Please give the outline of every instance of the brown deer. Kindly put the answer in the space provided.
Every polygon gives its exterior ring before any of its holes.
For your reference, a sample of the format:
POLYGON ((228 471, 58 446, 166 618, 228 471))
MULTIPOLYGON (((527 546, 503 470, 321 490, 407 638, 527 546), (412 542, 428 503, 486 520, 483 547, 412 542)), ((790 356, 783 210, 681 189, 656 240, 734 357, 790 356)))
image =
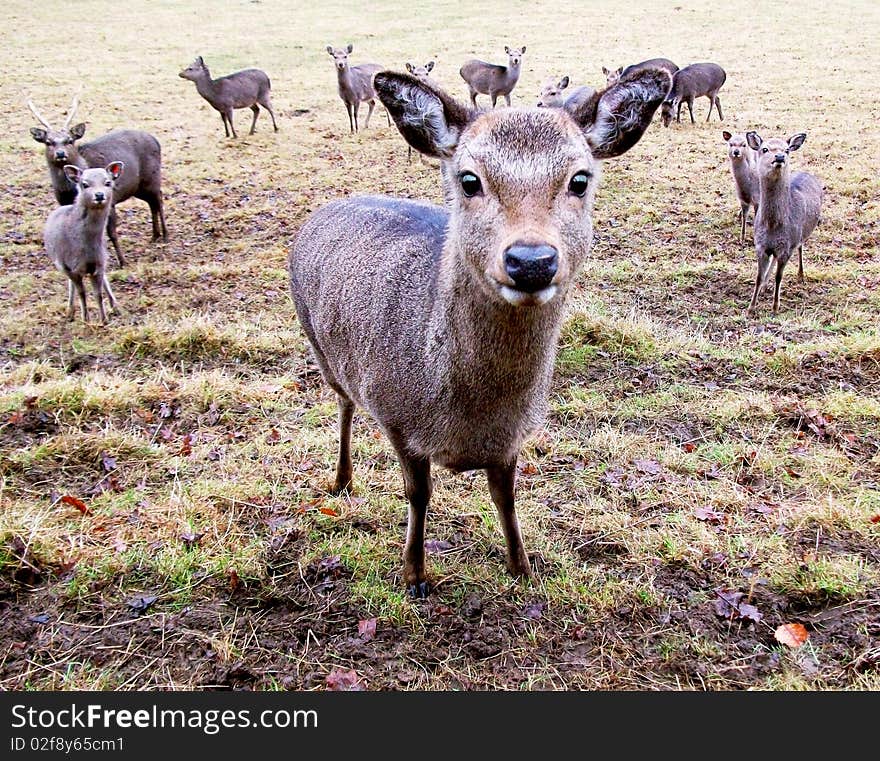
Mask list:
POLYGON ((65 172, 65 165, 74 165, 81 169, 105 166, 111 159, 121 161, 126 167, 125 173, 115 185, 112 206, 107 217, 107 231, 120 266, 126 266, 118 241, 116 205, 132 197, 145 201, 149 205, 152 219, 152 241, 169 239, 164 217, 164 204, 161 183, 162 176, 161 147, 158 140, 149 133, 133 130, 114 130, 89 142, 77 144, 87 131, 85 122, 70 126, 77 109, 79 100, 77 95, 73 100, 64 124, 60 129, 53 129, 49 123, 39 112, 31 100, 27 100, 28 106, 42 128, 32 127, 30 132, 34 140, 45 146, 45 156, 56 200, 62 206, 74 203, 77 193, 77 186, 65 172))
POLYGON ((668 72, 646 70, 625 78, 576 109, 510 109, 477 111, 409 75, 384 71, 374 77, 377 93, 405 139, 418 151, 441 160, 446 205, 442 207, 401 198, 366 196, 332 202, 315 211, 299 231, 289 255, 290 286, 298 317, 327 383, 338 393, 339 454, 333 491, 339 492, 352 487, 351 426, 356 404, 368 411, 388 436, 400 461, 409 509, 403 576, 411 595, 424 596, 429 590, 424 557, 425 517, 432 489, 431 462, 458 471, 486 469, 490 494, 498 510, 507 546, 507 566, 512 575, 525 576, 531 573, 515 511, 514 496, 517 456, 523 441, 543 421, 567 294, 591 247, 593 202, 602 160, 622 154, 637 143, 669 88, 668 72))
POLYGON ((757 175, 756 154, 748 145, 745 134, 733 134, 725 130, 721 133, 728 146, 728 155, 730 166, 736 189, 736 193, 741 207, 741 243, 745 243, 745 235, 747 215, 750 206, 757 212, 760 189, 757 175))
POLYGON ((526 47, 518 48, 511 48, 505 45, 505 52, 508 56, 508 65, 504 66, 496 64, 492 64, 476 59, 469 60, 460 68, 460 75, 468 85, 470 97, 473 107, 477 108, 476 98, 477 94, 490 95, 493 109, 499 95, 504 97, 507 105, 511 105, 510 94, 517 83, 520 75, 523 55, 526 51, 526 47))
MULTIPOLYGON (((349 61, 349 56, 353 51, 353 45, 349 44, 344 48, 335 48, 327 45, 326 51, 334 60, 334 65, 336 69, 339 95, 346 107, 350 123, 350 133, 359 132, 358 117, 359 104, 366 101, 368 105, 368 111, 363 128, 368 129, 369 120, 375 107, 376 94, 373 85, 373 75, 384 68, 378 64, 368 63, 352 66, 349 61)), ((390 126, 390 118, 386 112, 386 117, 390 126)))
POLYGON ((806 138, 806 133, 798 133, 788 139, 774 138, 763 140, 757 132, 751 131, 747 133, 748 144, 757 154, 757 171, 760 188, 760 198, 754 225, 754 239, 757 257, 758 269, 754 292, 747 311, 749 315, 755 315, 757 299, 766 285, 772 262, 776 261, 773 313, 777 313, 779 308, 781 281, 784 268, 796 248, 799 256, 799 281, 804 283, 803 258, 803 245, 819 222, 824 191, 818 179, 805 172, 790 173, 789 154, 801 148, 806 138))
POLYGON ((123 175, 123 162, 113 161, 105 169, 95 168, 82 169, 74 165, 66 165, 63 170, 71 182, 76 184, 78 191, 74 204, 58 207, 49 215, 44 228, 44 246, 47 254, 60 272, 64 273, 68 279, 68 319, 73 319, 75 293, 79 298, 83 322, 88 322, 84 277, 89 277, 92 282, 102 325, 107 321, 103 298, 105 292, 113 310, 117 310, 117 304, 106 276, 107 253, 104 232, 113 203, 114 183, 123 175))
POLYGON ((239 71, 213 80, 205 63, 200 55, 188 67, 179 72, 179 77, 195 82, 198 92, 221 116, 227 137, 238 138, 233 123, 234 108, 250 108, 254 114, 249 134, 253 135, 261 106, 270 114, 275 132, 278 131, 271 100, 271 81, 264 71, 254 68, 239 71))
POLYGON ((705 96, 710 100, 710 107, 706 121, 710 118, 713 106, 717 108, 719 120, 723 120, 723 116, 718 92, 726 80, 726 73, 723 68, 713 63, 708 62, 689 65, 678 71, 673 76, 671 89, 661 109, 661 116, 664 126, 668 127, 672 120, 674 112, 676 121, 680 123, 680 116, 682 105, 687 103, 692 123, 694 123, 693 105, 695 98, 705 96))

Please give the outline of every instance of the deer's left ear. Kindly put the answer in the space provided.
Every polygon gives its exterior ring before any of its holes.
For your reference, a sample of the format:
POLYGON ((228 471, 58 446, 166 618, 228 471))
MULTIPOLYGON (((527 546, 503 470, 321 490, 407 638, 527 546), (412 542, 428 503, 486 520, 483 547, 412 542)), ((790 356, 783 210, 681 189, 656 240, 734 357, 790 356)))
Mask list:
POLYGON ((85 133, 87 127, 86 123, 79 123, 70 129, 70 133, 74 140, 78 140, 82 138, 85 133))
POLYGON ((728 130, 727 132, 726 130, 722 132, 722 136, 725 142, 729 142, 732 137, 732 135, 728 130))
POLYGON ((72 165, 65 165, 63 168, 64 173, 71 182, 75 184, 78 184, 82 174, 82 170, 78 166, 72 165))
POLYGON ((763 142, 763 140, 757 132, 753 131, 749 131, 746 135, 747 142, 750 148, 755 151, 759 150, 763 142))
POLYGON ((35 127, 30 129, 30 133, 35 141, 45 144, 47 141, 47 131, 44 129, 35 127))
POLYGON ((120 161, 116 161, 111 163, 106 167, 106 171, 110 174, 114 181, 118 179, 122 175, 124 168, 124 163, 120 161))
POLYGON ((795 151, 799 149, 803 144, 806 138, 806 133, 798 133, 789 138, 788 142, 790 151, 795 151))

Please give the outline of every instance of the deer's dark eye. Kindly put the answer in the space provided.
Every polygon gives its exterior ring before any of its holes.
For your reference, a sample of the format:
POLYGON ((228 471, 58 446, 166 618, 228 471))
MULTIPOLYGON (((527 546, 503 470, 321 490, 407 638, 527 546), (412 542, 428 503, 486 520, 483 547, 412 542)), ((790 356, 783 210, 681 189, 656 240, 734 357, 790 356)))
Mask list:
POLYGON ((459 178, 463 193, 467 197, 473 197, 480 193, 482 190, 481 182, 477 176, 469 172, 465 172, 459 178))
POLYGON ((82 182, 81 184, 83 188, 88 188, 89 186, 90 185, 86 182, 82 182))
POLYGON ((762 149, 762 153, 768 153, 769 149, 767 147, 763 147, 762 149))
POLYGON ((570 180, 568 188, 569 192, 578 197, 583 197, 587 192, 590 176, 588 172, 582 171, 574 175, 570 180))

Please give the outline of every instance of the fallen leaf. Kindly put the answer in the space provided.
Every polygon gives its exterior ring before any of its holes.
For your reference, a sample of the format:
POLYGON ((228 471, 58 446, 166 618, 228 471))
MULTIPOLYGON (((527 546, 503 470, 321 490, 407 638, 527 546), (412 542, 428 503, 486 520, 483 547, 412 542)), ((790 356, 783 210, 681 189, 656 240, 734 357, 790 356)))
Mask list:
POLYGON ((183 532, 180 537, 186 548, 191 550, 196 545, 204 534, 204 532, 200 532, 196 533, 192 532, 183 532))
POLYGON ((525 475, 537 475, 538 471, 537 467, 532 463, 525 463, 521 469, 521 473, 525 475))
POLYGON ((744 593, 732 590, 716 590, 716 594, 718 598, 715 602, 715 611, 718 616, 728 618, 732 616, 736 611, 742 598, 745 596, 744 593))
POLYGON ((192 446, 194 439, 193 433, 189 433, 184 435, 179 453, 182 456, 187 456, 191 455, 192 451, 192 446))
POLYGON ((696 447, 695 443, 690 442, 686 442, 682 445, 682 449, 687 453, 691 453, 695 451, 696 447))
POLYGON ((805 627, 800 623, 782 624, 774 631, 774 638, 779 642, 793 649, 799 648, 808 640, 809 634, 805 627))
POLYGON ((650 459, 638 459, 633 462, 635 467, 639 472, 650 475, 658 475, 661 471, 661 466, 658 461, 650 459))
POLYGON ((880 513, 874 515, 870 518, 870 522, 875 524, 880 523, 880 513))
POLYGON ((756 606, 750 604, 742 603, 737 607, 738 617, 745 621, 750 621, 756 624, 762 620, 762 615, 756 606))
POLYGON ((699 520, 717 524, 722 523, 725 519, 725 515, 715 510, 710 506, 705 506, 703 507, 699 507, 694 510, 694 516, 699 520))
POLYGON ((333 669, 328 675, 326 679, 326 683, 329 690, 338 691, 359 691, 364 689, 357 674, 354 670, 333 669))
POLYGON ((15 411, 9 416, 8 423, 11 425, 19 425, 23 422, 25 418, 23 413, 19 411, 15 411))
POLYGON ((275 444, 280 441, 281 437, 277 429, 272 428, 270 432, 267 436, 266 441, 269 444, 275 444))
POLYGON ((100 455, 102 465, 104 469, 108 473, 117 469, 117 461, 105 451, 102 451, 100 455))
POLYGON ((434 554, 439 554, 451 549, 455 546, 446 540, 436 540, 432 539, 425 541, 424 546, 426 552, 434 554))
POLYGON ((127 601, 128 606, 138 613, 144 613, 157 601, 158 597, 154 595, 139 595, 127 601))
POLYGON ((542 617, 545 604, 541 602, 536 602, 526 606, 523 610, 524 617, 534 620, 540 619, 542 617))
POLYGON ((228 571, 229 578, 231 591, 234 592, 238 589, 241 583, 240 578, 237 572, 234 568, 230 568, 228 571))
POLYGON ((377 625, 377 618, 370 618, 372 619, 360 620, 358 623, 358 635, 365 641, 371 640, 375 637, 377 625))
POLYGON ((319 512, 325 515, 334 517, 338 517, 339 513, 335 509, 328 507, 320 507, 319 512))
POLYGON ((42 624, 48 624, 50 620, 50 616, 45 613, 29 617, 28 620, 35 623, 42 624))
POLYGON ((84 515, 92 515, 92 513, 81 499, 70 495, 65 495, 60 498, 60 502, 74 507, 84 515))

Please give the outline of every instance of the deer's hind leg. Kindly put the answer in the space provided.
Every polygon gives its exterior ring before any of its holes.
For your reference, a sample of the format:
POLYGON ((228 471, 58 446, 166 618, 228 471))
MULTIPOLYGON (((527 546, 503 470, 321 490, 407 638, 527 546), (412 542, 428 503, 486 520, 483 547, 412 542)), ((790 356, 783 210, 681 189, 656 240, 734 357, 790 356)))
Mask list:
POLYGON ((250 106, 253 113, 253 117, 251 129, 249 134, 253 135, 255 132, 255 127, 259 113, 259 106, 255 103, 250 106))
POLYGON ((804 283, 805 279, 803 265, 803 247, 801 244, 798 248, 799 262, 798 277, 799 283, 804 283))
POLYGON ((117 230, 117 220, 118 222, 117 212, 114 204, 109 212, 106 226, 107 234, 113 246, 116 257, 120 267, 124 267, 126 263, 121 252, 117 230))
POLYGON ((353 470, 351 456, 351 437, 353 416, 355 409, 354 401, 338 392, 338 416, 339 442, 338 457, 335 481, 331 490, 335 495, 350 490, 352 484, 353 470))
POLYGON ((369 121, 375 107, 375 100, 371 98, 368 102, 368 112, 365 121, 365 129, 367 129, 369 125, 369 121))

